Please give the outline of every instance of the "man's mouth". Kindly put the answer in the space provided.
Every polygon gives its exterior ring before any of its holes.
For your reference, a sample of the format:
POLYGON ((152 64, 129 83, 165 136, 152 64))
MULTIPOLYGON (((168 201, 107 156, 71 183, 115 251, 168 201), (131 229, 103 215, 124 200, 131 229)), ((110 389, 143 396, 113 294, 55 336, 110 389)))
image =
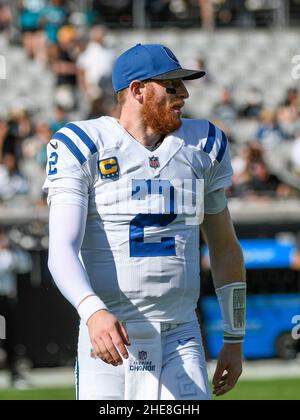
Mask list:
POLYGON ((184 104, 182 103, 180 104, 176 104, 172 106, 172 109, 177 112, 181 112, 182 107, 183 109, 184 104))

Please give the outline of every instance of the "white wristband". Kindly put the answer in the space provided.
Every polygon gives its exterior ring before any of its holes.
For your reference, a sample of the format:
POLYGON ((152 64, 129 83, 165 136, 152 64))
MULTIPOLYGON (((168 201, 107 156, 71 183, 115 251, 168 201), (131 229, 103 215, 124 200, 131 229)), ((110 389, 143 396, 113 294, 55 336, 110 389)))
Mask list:
POLYGON ((231 283, 215 290, 216 291, 222 315, 224 326, 224 343, 238 343, 242 342, 245 335, 246 321, 246 282, 240 282, 238 283, 231 283))
POLYGON ((92 295, 83 300, 79 305, 77 309, 77 311, 81 319, 86 323, 91 316, 98 311, 103 309, 108 310, 106 306, 97 295, 92 295))

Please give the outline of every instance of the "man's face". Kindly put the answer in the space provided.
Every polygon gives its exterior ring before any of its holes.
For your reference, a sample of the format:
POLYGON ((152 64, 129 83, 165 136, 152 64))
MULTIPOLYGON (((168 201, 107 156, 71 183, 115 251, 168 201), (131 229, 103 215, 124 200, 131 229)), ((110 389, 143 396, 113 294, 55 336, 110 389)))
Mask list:
POLYGON ((184 99, 188 98, 189 95, 181 79, 175 79, 177 80, 159 81, 150 81, 146 83, 146 91, 142 115, 143 121, 146 126, 152 128, 157 134, 166 135, 180 128, 182 123, 181 118, 181 110, 184 104, 184 99), (168 89, 175 89, 176 93, 169 93, 165 90, 168 89))

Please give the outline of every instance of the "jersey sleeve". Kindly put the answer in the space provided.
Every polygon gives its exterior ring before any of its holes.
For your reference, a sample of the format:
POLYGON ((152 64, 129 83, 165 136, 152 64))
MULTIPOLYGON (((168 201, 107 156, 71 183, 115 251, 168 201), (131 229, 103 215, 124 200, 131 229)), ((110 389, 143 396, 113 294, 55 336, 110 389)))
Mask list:
POLYGON ((203 149, 202 150, 209 155, 210 161, 210 165, 205 175, 205 196, 218 190, 226 188, 232 184, 231 178, 233 174, 231 163, 229 146, 227 136, 217 127, 209 122, 208 127, 208 133, 206 138, 202 144, 203 149))
POLYGON ((211 215, 220 213, 225 209, 228 204, 228 202, 224 189, 220 189, 206 195, 205 197, 204 204, 204 213, 207 214, 211 214, 211 215))
POLYGON ((95 143, 87 131, 87 129, 82 127, 80 123, 68 123, 64 128, 55 133, 47 146, 47 177, 42 189, 47 193, 50 188, 70 188, 87 193, 94 183, 97 177, 97 167, 98 151, 95 143))

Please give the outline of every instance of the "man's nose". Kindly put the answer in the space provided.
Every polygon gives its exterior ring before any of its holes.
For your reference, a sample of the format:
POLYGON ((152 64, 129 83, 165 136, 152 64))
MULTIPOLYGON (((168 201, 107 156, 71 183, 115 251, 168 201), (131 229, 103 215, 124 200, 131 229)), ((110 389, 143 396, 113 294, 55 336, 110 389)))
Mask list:
POLYGON ((177 93, 180 98, 185 99, 189 98, 189 94, 188 91, 185 86, 183 82, 182 82, 179 89, 178 89, 177 93))

